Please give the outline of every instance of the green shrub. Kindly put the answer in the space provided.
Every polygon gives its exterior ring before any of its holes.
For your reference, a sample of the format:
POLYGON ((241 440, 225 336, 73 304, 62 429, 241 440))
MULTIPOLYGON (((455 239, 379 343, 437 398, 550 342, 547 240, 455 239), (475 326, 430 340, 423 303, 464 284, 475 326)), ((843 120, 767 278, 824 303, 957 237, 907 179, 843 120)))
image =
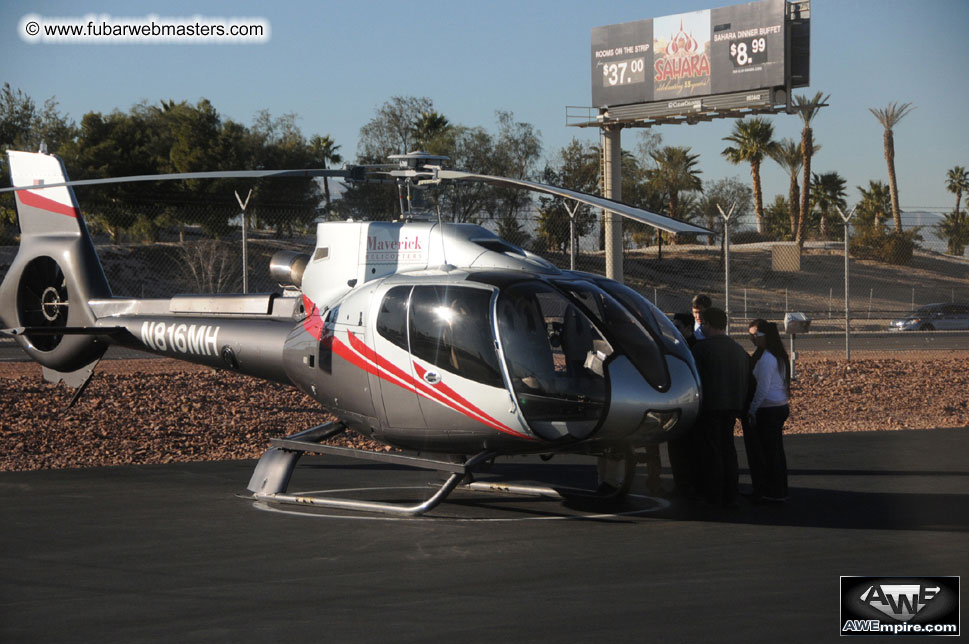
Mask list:
POLYGON ((917 241, 921 239, 918 228, 903 232, 889 231, 880 226, 872 226, 856 231, 849 242, 850 254, 856 258, 873 260, 895 265, 908 265, 911 261, 917 241))
POLYGON ((743 230, 735 233, 731 233, 730 238, 731 244, 745 244, 775 241, 772 237, 766 234, 760 233, 755 230, 743 230))

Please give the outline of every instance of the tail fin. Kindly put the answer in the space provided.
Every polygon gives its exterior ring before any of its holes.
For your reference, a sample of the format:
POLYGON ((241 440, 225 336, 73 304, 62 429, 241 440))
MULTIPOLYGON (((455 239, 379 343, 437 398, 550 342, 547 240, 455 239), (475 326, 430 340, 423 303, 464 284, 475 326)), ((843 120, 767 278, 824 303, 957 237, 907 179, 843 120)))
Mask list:
POLYGON ((28 333, 16 339, 32 358, 46 367, 65 372, 74 371, 100 357, 107 348, 106 341, 96 336, 78 336, 50 334, 59 327, 77 327, 94 326, 96 319, 88 303, 92 299, 111 298, 111 292, 72 190, 66 186, 43 188, 45 184, 67 182, 66 170, 58 157, 49 154, 8 151, 13 186, 38 186, 15 192, 16 205, 22 235, 18 252, 0 287, 0 321, 6 327, 43 328, 44 333, 28 333))

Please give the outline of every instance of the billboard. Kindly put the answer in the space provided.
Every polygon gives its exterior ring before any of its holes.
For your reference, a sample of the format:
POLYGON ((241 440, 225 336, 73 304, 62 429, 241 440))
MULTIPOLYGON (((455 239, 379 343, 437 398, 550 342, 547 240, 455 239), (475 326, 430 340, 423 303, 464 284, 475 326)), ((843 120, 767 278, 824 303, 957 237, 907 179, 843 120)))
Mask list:
POLYGON ((595 107, 636 104, 663 101, 688 107, 699 97, 785 86, 789 75, 785 24, 786 0, 763 0, 758 2, 716 9, 705 10, 594 28, 592 32, 592 100, 595 107))

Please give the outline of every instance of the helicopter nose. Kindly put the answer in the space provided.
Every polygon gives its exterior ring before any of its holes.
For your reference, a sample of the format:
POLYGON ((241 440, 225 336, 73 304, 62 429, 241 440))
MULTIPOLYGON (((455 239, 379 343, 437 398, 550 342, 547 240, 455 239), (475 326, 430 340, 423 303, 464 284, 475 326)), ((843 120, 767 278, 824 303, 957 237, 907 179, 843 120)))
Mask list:
POLYGON ((664 440, 681 429, 692 425, 698 413, 700 400, 699 386, 694 372, 688 364, 673 356, 666 356, 672 383, 668 390, 661 392, 649 385, 628 358, 620 356, 608 364, 611 387, 608 415, 600 431, 599 437, 606 439, 664 440))

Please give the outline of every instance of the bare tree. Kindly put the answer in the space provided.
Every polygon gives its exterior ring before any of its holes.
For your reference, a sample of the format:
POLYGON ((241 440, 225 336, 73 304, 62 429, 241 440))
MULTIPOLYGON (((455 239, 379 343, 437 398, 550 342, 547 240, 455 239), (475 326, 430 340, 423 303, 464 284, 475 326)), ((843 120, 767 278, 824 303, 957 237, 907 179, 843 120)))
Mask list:
POLYGON ((200 241, 187 243, 180 247, 182 258, 182 277, 187 287, 198 293, 216 293, 237 292, 241 290, 241 267, 240 258, 233 245, 228 242, 213 240, 202 240, 200 241))

